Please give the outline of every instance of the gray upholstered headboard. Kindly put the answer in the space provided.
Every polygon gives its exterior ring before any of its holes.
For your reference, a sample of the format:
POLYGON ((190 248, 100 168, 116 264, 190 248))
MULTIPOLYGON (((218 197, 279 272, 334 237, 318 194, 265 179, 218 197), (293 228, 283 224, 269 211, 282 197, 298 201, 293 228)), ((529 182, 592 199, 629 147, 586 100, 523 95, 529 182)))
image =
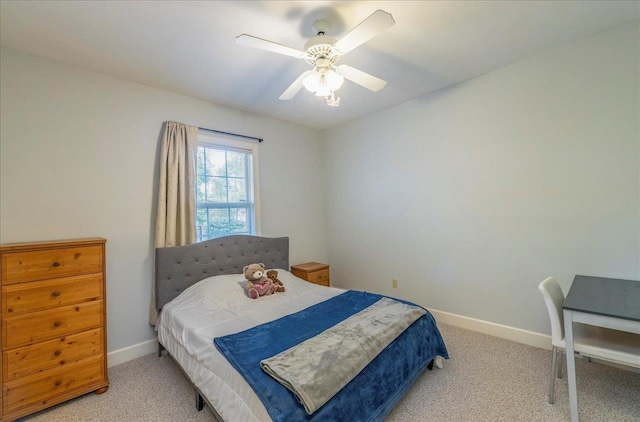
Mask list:
POLYGON ((158 310, 194 283, 211 276, 230 274, 242 274, 243 267, 252 263, 264 263, 267 268, 274 268, 289 269, 289 237, 272 238, 244 235, 234 235, 183 246, 160 248, 155 250, 156 306, 158 310))

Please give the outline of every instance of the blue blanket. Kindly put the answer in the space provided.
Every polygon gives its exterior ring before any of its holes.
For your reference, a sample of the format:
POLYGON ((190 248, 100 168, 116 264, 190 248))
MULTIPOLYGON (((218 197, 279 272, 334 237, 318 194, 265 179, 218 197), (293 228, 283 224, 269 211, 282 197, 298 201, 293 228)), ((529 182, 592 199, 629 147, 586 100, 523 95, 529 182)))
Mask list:
POLYGON ((321 421, 337 420, 346 421, 382 421, 431 360, 438 355, 448 359, 446 347, 432 315, 428 313, 420 318, 388 346, 355 378, 314 414, 309 416, 293 394, 261 369, 260 362, 314 336, 378 301, 384 296, 364 292, 349 291, 301 311, 242 332, 214 339, 214 344, 244 378, 256 393, 274 421, 302 421, 306 420, 321 421))

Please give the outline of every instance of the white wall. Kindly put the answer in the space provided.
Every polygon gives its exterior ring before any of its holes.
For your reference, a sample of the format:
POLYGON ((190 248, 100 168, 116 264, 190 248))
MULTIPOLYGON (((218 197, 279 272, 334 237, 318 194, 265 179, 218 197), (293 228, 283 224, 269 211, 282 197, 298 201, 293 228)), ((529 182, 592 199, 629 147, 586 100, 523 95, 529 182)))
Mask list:
POLYGON ((164 91, 3 49, 1 53, 0 108, 0 243, 98 236, 107 238, 108 348, 112 351, 137 344, 156 337, 148 321, 158 167, 158 145, 163 122, 169 120, 210 128, 257 136, 264 138, 259 150, 262 236, 290 236, 291 263, 313 260, 326 261, 327 228, 324 201, 326 196, 324 151, 321 132, 164 91))
POLYGON ((575 274, 640 279, 640 182, 639 31, 637 22, 556 49, 451 88, 415 100, 341 126, 327 132, 329 228, 329 257, 333 282, 343 287, 362 289, 407 298, 434 309, 542 333, 550 332, 547 313, 536 286, 547 276, 557 276, 566 294, 575 274), (391 289, 391 278, 399 279, 399 288, 391 289))

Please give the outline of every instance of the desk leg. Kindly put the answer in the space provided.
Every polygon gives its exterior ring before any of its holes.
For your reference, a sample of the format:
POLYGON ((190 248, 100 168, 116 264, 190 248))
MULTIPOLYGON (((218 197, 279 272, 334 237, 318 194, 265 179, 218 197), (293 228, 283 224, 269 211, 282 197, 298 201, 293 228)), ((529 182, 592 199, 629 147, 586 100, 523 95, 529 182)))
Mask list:
POLYGON ((563 311, 564 319, 564 326, 566 347, 567 371, 567 378, 569 390, 570 412, 572 422, 578 422, 578 414, 577 391, 575 365, 573 337, 573 319, 572 311, 565 310, 563 311))

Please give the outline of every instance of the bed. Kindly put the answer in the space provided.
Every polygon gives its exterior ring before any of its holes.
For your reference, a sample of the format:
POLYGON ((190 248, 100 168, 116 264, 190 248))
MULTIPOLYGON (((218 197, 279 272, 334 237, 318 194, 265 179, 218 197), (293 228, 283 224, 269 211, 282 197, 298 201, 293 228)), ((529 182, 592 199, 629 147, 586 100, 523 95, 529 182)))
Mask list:
POLYGON ((309 415, 294 394, 263 371, 257 362, 300 341, 317 341, 326 328, 349 320, 349 303, 362 310, 383 296, 318 286, 298 278, 289 272, 289 239, 239 235, 220 238, 185 246, 156 249, 155 277, 156 281, 156 306, 160 312, 157 324, 159 351, 166 350, 193 384, 198 410, 207 402, 218 420, 233 421, 305 420, 382 420, 427 366, 430 370, 436 357, 448 358, 446 348, 432 316, 426 311, 383 350, 351 381, 320 408, 309 415), (244 288, 243 266, 256 262, 264 263, 267 269, 276 269, 286 291, 254 300, 247 297, 244 288), (297 319, 306 323, 290 326, 290 320, 297 319), (251 343, 258 344, 257 350, 248 349, 251 343), (239 353, 235 358, 225 353, 239 353), (390 361, 396 366, 390 369, 390 361))

